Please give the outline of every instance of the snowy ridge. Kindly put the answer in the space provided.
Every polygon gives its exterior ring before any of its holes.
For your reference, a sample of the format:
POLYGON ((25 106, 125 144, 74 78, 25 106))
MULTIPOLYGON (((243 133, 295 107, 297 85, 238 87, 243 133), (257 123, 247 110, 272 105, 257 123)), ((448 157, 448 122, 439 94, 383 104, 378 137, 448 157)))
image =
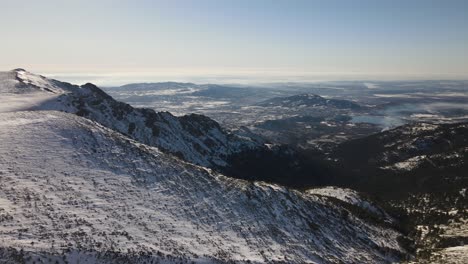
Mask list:
POLYGON ((97 87, 90 83, 79 86, 50 79, 30 73, 22 69, 18 69, 14 71, 0 74, 0 84, 6 83, 8 88, 0 88, 3 92, 7 91, 12 93, 29 92, 30 96, 39 92, 48 97, 35 107, 25 107, 26 110, 34 109, 45 110, 57 110, 76 114, 93 120, 105 126, 127 135, 136 140, 149 145, 158 147, 163 150, 196 164, 209 167, 221 167, 227 165, 226 161, 230 155, 248 149, 265 147, 262 143, 250 138, 237 136, 224 130, 212 119, 199 115, 189 115, 181 117, 177 117, 167 112, 156 112, 150 109, 144 109, 134 108, 129 105, 115 100, 97 87))
POLYGON ((395 220, 391 218, 388 214, 386 214, 384 210, 376 205, 371 201, 364 198, 356 191, 349 189, 345 188, 341 188, 331 186, 327 187, 309 189, 305 192, 308 194, 315 195, 320 195, 335 198, 346 203, 356 206, 372 214, 376 215, 381 218, 390 223, 394 223, 395 220))
POLYGON ((56 85, 55 85, 53 81, 49 81, 46 77, 31 74, 23 69, 17 69, 14 71, 18 74, 16 76, 19 81, 27 87, 28 86, 33 86, 39 89, 39 90, 46 91, 57 94, 59 93, 63 93, 64 91, 63 89, 56 85))
POLYGON ((46 263, 78 263, 77 259, 91 263, 151 263, 156 260, 166 264, 193 261, 199 263, 226 262, 230 261, 259 263, 270 262, 295 263, 373 263, 395 261, 406 252, 397 241, 400 234, 382 222, 374 222, 360 218, 334 200, 320 195, 306 194, 274 185, 241 181, 215 174, 204 168, 191 165, 161 152, 157 149, 134 141, 119 133, 76 115, 53 111, 20 111, 0 114, 0 229, 0 256, 11 263, 37 263, 39 258, 46 263))

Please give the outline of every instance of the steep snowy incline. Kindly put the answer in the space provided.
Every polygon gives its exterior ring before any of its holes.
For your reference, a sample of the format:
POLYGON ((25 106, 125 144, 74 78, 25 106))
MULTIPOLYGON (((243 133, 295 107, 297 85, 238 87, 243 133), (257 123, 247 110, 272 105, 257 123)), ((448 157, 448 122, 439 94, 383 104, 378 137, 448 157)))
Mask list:
POLYGON ((10 263, 20 262, 53 263, 76 263, 77 258, 85 263, 151 263, 157 260, 167 263, 191 261, 202 263, 236 261, 300 263, 376 263, 395 261, 405 252, 397 242, 400 234, 382 222, 357 217, 353 211, 330 198, 288 190, 282 187, 260 183, 250 183, 214 174, 206 169, 185 163, 154 148, 141 144, 85 118, 57 111, 23 111, 0 114, 0 257, 10 263))
MULTIPOLYGON (((44 110, 57 110, 76 114, 98 122, 103 125, 127 135, 136 140, 149 145, 158 147, 162 150, 171 153, 192 163, 208 167, 225 166, 228 158, 231 154, 254 148, 264 148, 263 144, 252 139, 234 135, 224 130, 213 120, 207 117, 195 114, 177 117, 167 112, 156 112, 151 109, 139 109, 115 100, 93 84, 87 84, 79 86, 50 79, 30 73, 22 69, 17 69, 11 72, 0 73, 0 94, 10 97, 9 101, 20 101, 19 107, 4 107, 4 111, 37 109, 44 110), (44 100, 39 100, 37 96, 41 96, 44 100), (33 99, 34 103, 28 104, 33 99)), ((0 104, 0 113, 4 105, 0 104)))

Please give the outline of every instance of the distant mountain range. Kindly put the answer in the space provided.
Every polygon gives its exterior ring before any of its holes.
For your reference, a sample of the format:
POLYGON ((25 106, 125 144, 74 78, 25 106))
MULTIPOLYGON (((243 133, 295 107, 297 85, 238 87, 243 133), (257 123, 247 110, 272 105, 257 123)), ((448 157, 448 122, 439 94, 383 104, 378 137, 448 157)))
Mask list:
POLYGON ((358 104, 349 100, 331 99, 324 98, 318 95, 312 94, 300 94, 292 96, 284 97, 276 97, 265 101, 258 104, 259 106, 268 107, 331 107, 339 109, 351 109, 355 110, 363 107, 358 104))
MULTIPOLYGON (((237 102, 252 103, 262 99, 260 98, 270 97, 274 97, 282 93, 274 89, 267 89, 260 87, 253 86, 247 87, 239 85, 234 85, 202 84, 171 82, 161 82, 159 83, 137 83, 129 84, 117 87, 109 87, 104 89, 107 91, 113 93, 120 91, 129 92, 140 94, 146 92, 145 97, 160 96, 179 96, 183 95, 188 96, 204 97, 212 99, 221 99, 234 100, 237 102)), ((131 95, 135 96, 135 100, 144 100, 144 98, 139 98, 138 95, 131 95)), ((131 96, 129 100, 133 100, 131 96)))

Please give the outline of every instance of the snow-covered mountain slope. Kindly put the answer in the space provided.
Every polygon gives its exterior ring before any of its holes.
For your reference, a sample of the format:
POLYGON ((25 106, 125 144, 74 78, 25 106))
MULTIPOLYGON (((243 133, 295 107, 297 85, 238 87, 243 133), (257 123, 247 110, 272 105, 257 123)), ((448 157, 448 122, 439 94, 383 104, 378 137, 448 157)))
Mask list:
POLYGON ((329 187, 314 188, 306 190, 306 194, 320 195, 333 198, 358 207, 363 210, 370 214, 374 215, 390 223, 394 223, 394 219, 390 216, 381 208, 369 199, 364 198, 361 194, 351 189, 334 187, 335 186, 327 186, 329 187))
POLYGON ((186 163, 155 148, 134 141, 119 133, 79 116, 55 111, 21 111, 0 114, 0 257, 7 263, 155 263, 176 263, 192 261, 203 263, 234 261, 259 263, 268 262, 299 263, 379 263, 395 261, 406 251, 397 242, 400 234, 382 221, 363 218, 333 199, 320 195, 307 194, 264 183, 250 183, 214 174, 209 170, 186 163))
POLYGON ((366 137, 349 141, 341 144, 335 149, 331 157, 344 173, 336 178, 335 184, 343 186, 350 186, 354 189, 380 196, 391 205, 393 214, 399 215, 403 222, 402 226, 410 227, 408 232, 415 242, 417 263, 465 263, 466 244, 468 240, 467 232, 461 232, 458 228, 462 230, 467 229, 468 209, 468 198, 465 194, 468 184, 468 123, 446 124, 413 123, 366 137))
MULTIPOLYGON (((167 112, 156 112, 150 109, 144 109, 134 108, 129 105, 115 100, 97 87, 90 83, 79 86, 50 79, 30 73, 22 69, 17 69, 11 72, 0 73, 0 93, 10 95, 10 101, 14 98, 10 94, 24 96, 14 96, 15 100, 19 100, 18 106, 24 105, 23 109, 57 110, 77 114, 96 121, 105 126, 125 134, 143 143, 154 146, 183 158, 188 161, 196 164, 210 167, 219 166, 226 166, 226 160, 229 155, 245 150, 258 147, 263 148, 263 144, 252 139, 231 134, 224 130, 213 120, 204 116, 192 114, 181 117, 176 117, 167 112), (34 104, 30 104, 31 98, 36 98, 34 104)), ((9 107, 11 109, 19 111, 20 107, 9 107)))
POLYGON ((4 112, 21 110, 25 110, 29 109, 36 108, 41 105, 50 100, 54 100, 59 95, 52 93, 48 92, 44 92, 40 89, 36 87, 22 83, 18 77, 18 72, 16 72, 21 70, 15 70, 17 71, 4 72, 0 72, 0 92, 2 99, 0 102, 0 112, 4 112))

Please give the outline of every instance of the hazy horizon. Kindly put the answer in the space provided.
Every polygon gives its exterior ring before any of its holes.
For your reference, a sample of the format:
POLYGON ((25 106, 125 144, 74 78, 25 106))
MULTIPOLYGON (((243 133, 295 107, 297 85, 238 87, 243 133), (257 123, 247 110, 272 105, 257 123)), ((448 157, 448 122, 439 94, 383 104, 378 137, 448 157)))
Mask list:
POLYGON ((249 71, 241 71, 222 73, 214 71, 212 72, 193 72, 158 70, 150 71, 106 72, 37 72, 24 67, 15 67, 22 68, 30 72, 43 75, 47 77, 75 84, 92 83, 103 87, 119 86, 127 84, 138 83, 182 82, 200 84, 206 84, 259 85, 290 83, 304 84, 311 83, 334 82, 372 82, 401 81, 468 81, 468 77, 448 75, 436 75, 432 76, 414 75, 409 74, 405 76, 388 74, 386 75, 368 75, 352 73, 295 73, 276 71, 263 72, 249 71))
POLYGON ((69 82, 73 76, 89 76, 101 85, 122 84, 141 76, 143 81, 191 81, 206 82, 212 80, 223 83, 253 81, 253 82, 347 80, 468 79, 468 2, 455 0, 447 1, 315 1, 189 1, 68 1, 46 0, 42 1, 1 1, 3 11, 0 20, 2 36, 0 69, 5 70, 22 67, 30 71, 54 77, 62 76, 69 82))

